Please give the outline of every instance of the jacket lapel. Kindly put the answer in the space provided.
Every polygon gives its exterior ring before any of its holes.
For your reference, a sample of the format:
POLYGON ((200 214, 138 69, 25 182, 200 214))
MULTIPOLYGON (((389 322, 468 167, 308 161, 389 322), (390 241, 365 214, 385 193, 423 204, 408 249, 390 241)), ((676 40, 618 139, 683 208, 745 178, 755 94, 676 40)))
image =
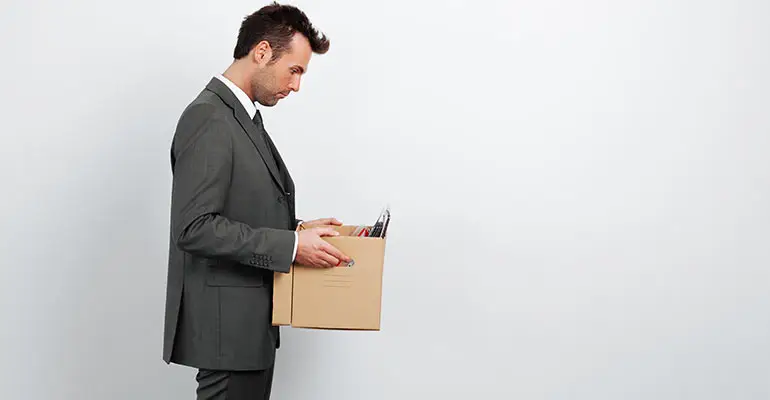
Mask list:
POLYGON ((242 127, 260 154, 273 179, 284 194, 289 193, 283 183, 276 164, 283 161, 275 160, 275 163, 270 162, 273 158, 271 152, 268 148, 262 134, 248 115, 246 111, 235 96, 225 84, 216 78, 212 78, 206 88, 213 92, 225 102, 233 111, 236 119, 242 127))
POLYGON ((292 215, 292 219, 294 219, 295 199, 295 186, 288 169, 285 164, 277 148, 269 135, 270 134, 265 134, 265 140, 270 143, 268 144, 273 150, 274 159, 279 171, 283 173, 282 178, 282 182, 284 182, 286 190, 283 192, 287 195, 290 209, 292 215))

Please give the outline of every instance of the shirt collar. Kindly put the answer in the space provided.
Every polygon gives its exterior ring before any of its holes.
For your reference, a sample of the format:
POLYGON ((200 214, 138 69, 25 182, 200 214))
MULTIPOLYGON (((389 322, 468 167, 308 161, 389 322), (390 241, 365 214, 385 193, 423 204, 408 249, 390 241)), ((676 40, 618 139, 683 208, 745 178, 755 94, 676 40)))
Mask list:
POLYGON ((257 111, 255 103, 249 98, 247 94, 230 80, 223 75, 219 74, 215 76, 224 83, 233 93, 240 102, 246 111, 248 113, 249 117, 253 119, 257 111))

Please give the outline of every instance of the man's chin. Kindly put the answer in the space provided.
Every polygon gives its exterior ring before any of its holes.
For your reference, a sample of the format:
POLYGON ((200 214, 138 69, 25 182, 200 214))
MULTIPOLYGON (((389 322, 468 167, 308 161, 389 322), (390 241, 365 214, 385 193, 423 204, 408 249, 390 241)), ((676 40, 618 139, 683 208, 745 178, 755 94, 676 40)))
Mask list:
POLYGON ((258 103, 263 106, 267 107, 271 107, 276 105, 278 101, 278 99, 272 99, 269 101, 258 100, 258 103))

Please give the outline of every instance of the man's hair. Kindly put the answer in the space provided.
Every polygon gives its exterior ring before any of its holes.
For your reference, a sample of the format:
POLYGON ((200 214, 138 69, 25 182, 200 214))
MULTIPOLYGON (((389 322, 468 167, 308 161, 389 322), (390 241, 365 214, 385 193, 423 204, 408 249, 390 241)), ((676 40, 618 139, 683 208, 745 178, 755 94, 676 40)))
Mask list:
POLYGON ((324 34, 320 34, 313 26, 304 12, 293 6, 274 3, 265 6, 245 18, 241 25, 236 46, 233 55, 235 59, 240 59, 248 55, 252 48, 265 39, 270 45, 273 52, 271 62, 277 59, 288 49, 294 34, 298 32, 307 38, 314 53, 323 54, 328 51, 330 42, 324 34))

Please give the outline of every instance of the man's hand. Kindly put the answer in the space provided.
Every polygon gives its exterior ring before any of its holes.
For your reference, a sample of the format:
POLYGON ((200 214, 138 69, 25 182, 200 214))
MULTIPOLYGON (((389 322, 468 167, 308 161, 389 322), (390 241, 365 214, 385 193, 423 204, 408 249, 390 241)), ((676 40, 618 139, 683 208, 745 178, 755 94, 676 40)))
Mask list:
POLYGON ((341 226, 343 223, 335 218, 323 218, 309 221, 301 222, 301 226, 306 229, 330 225, 341 226))
POLYGON ((321 238, 337 236, 340 234, 331 227, 315 227, 298 232, 298 245, 296 258, 296 262, 300 265, 313 267, 326 268, 337 266, 341 262, 347 263, 352 260, 336 248, 321 238))

